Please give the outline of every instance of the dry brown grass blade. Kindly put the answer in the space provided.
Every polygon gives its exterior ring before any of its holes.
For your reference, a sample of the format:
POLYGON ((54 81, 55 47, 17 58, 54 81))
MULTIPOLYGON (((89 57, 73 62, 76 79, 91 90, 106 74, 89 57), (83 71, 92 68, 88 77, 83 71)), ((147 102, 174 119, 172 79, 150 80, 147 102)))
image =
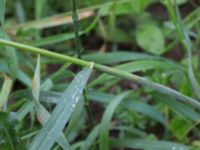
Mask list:
MULTIPOLYGON (((39 30, 52 27, 60 26, 60 25, 73 23, 73 21, 71 15, 71 11, 70 13, 68 12, 69 13, 64 13, 57 15, 48 17, 38 20, 32 21, 25 23, 16 25, 11 27, 11 26, 6 28, 6 31, 8 34, 15 35, 18 29, 22 29, 25 30, 30 29, 34 29, 39 30)), ((95 15, 95 12, 92 10, 82 10, 78 11, 79 20, 81 20, 86 19, 95 15)))

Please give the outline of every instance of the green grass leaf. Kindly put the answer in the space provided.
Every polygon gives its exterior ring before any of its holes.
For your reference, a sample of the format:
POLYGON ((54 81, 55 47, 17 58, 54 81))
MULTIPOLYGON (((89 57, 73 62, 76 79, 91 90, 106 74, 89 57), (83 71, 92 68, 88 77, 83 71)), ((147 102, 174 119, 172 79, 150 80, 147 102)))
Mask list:
MULTIPOLYGON (((44 126, 45 126, 47 122, 50 117, 50 113, 41 105, 39 101, 40 91, 40 55, 38 55, 37 64, 35 71, 34 77, 32 83, 32 88, 33 100, 35 103, 35 109, 37 116, 38 121, 44 126)), ((59 136, 61 137, 58 137, 57 142, 62 146, 64 150, 66 150, 70 149, 70 146, 68 142, 65 138, 64 134, 63 133, 59 136)))
POLYGON ((88 61, 93 61, 97 63, 104 64, 111 64, 122 63, 122 62, 138 60, 145 59, 162 59, 159 57, 143 53, 131 52, 118 51, 116 52, 99 53, 92 53, 84 55, 83 56, 84 59, 88 61), (116 59, 113 59, 114 58, 116 59))
MULTIPOLYGON (((147 103, 143 102, 140 100, 135 101, 125 99, 127 100, 122 101, 120 107, 122 107, 131 111, 134 111, 140 113, 149 117, 159 122, 165 126, 167 126, 164 118, 163 115, 152 106, 148 105, 147 103)), ((89 92, 88 93, 88 98, 92 99, 93 100, 101 103, 105 103, 106 104, 110 102, 110 100, 114 99, 115 96, 110 94, 103 93, 95 91, 91 91, 89 92)))
POLYGON ((99 131, 100 125, 96 125, 95 127, 90 133, 87 138, 83 143, 80 148, 80 150, 88 150, 95 141, 98 135, 99 135, 99 131))
MULTIPOLYGON (((165 61, 153 60, 139 60, 137 61, 131 62, 123 64, 114 67, 116 68, 125 71, 135 73, 135 72, 151 70, 158 69, 183 69, 179 66, 177 66, 170 62, 165 61)), ((116 78, 111 75, 105 74, 103 74, 101 75, 91 83, 88 85, 93 86, 100 84, 105 83, 105 82, 114 78, 116 78)))
POLYGON ((154 150, 189 150, 189 147, 185 146, 186 145, 171 142, 163 141, 144 140, 142 139, 113 139, 112 141, 112 145, 116 147, 120 147, 131 148, 137 149, 154 150))
POLYGON ((99 145, 99 149, 102 150, 109 150, 109 131, 111 119, 113 114, 115 110, 119 104, 124 98, 130 94, 130 90, 129 92, 126 92, 119 95, 114 98, 107 107, 103 115, 102 120, 100 126, 100 130, 99 145))
POLYGON ((91 64, 91 66, 82 70, 74 79, 68 87, 66 91, 64 92, 62 97, 58 104, 57 104, 50 117, 45 125, 39 132, 32 142, 29 149, 32 150, 42 150, 44 149, 49 150, 58 138, 69 119, 76 105, 80 98, 84 88, 91 73, 92 72, 93 64, 91 64))
POLYGON ((5 75, 4 77, 4 81, 3 86, 0 93, 0 111, 3 110, 3 106, 7 106, 7 103, 10 92, 12 87, 13 81, 9 76, 5 75))
POLYGON ((5 10, 6 4, 6 0, 0 0, 0 25, 3 25, 5 20, 5 10))
POLYGON ((42 18, 45 8, 47 4, 47 0, 35 0, 35 13, 36 19, 38 19, 42 18))

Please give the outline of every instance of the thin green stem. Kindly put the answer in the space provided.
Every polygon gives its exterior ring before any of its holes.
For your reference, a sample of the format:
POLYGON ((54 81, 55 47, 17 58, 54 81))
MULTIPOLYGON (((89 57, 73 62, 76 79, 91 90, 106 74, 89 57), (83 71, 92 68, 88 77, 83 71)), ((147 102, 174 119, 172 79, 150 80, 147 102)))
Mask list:
MULTIPOLYGON (((72 0, 73 7, 72 12, 72 17, 74 26, 75 34, 76 52, 77 51, 78 58, 81 59, 81 43, 79 35, 79 22, 78 17, 76 4, 76 0, 72 0)), ((89 117, 90 125, 92 127, 94 126, 93 119, 93 117, 91 111, 89 107, 89 100, 87 98, 86 90, 84 88, 83 92, 84 104, 88 117, 89 117)))
MULTIPOLYGON (((165 86, 146 79, 137 75, 133 74, 114 68, 99 64, 95 63, 94 64, 94 69, 119 77, 125 79, 136 82, 137 83, 145 87, 148 87, 160 92, 161 93, 165 94, 177 99, 178 100, 191 105, 192 106, 197 109, 200 110, 200 103, 196 100, 181 93, 177 91, 165 86)), ((82 66, 89 66, 90 64, 90 62, 76 58, 50 51, 43 49, 30 46, 14 42, 6 40, 0 39, 0 45, 4 45, 11 46, 24 51, 33 53, 34 54, 40 54, 46 56, 64 61, 67 61, 74 64, 82 66)))
POLYGON ((79 26, 78 15, 76 9, 76 0, 72 0, 73 7, 72 12, 72 17, 74 26, 75 34, 75 43, 77 54, 79 59, 81 59, 81 43, 79 37, 79 26))

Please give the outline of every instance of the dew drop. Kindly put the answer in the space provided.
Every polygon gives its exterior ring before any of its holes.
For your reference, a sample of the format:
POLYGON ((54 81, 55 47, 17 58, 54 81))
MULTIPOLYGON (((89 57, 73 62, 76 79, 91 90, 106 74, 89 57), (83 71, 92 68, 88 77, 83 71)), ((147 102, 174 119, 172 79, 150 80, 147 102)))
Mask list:
POLYGON ((78 102, 79 98, 77 96, 75 99, 76 104, 78 102))
POLYGON ((172 150, 176 150, 176 147, 174 146, 173 145, 172 150))

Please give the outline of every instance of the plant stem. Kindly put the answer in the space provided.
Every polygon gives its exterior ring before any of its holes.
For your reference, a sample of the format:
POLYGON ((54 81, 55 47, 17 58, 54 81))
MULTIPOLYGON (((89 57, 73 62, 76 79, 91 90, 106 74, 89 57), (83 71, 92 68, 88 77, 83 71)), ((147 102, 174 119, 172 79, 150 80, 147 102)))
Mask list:
MULTIPOLYGON (((73 7, 72 12, 72 17, 74 26, 75 34, 75 42, 77 54, 78 58, 81 59, 81 43, 79 35, 79 22, 78 17, 76 4, 76 0, 72 0, 73 7)), ((89 118, 90 123, 90 127, 93 128, 94 124, 93 121, 93 117, 91 111, 89 107, 89 100, 87 98, 87 94, 85 88, 83 91, 84 106, 86 110, 87 114, 89 118)))
POLYGON ((72 12, 72 17, 74 26, 75 34, 75 43, 77 54, 79 59, 81 59, 81 43, 79 37, 79 26, 78 15, 76 9, 76 0, 72 0, 73 7, 72 12))
MULTIPOLYGON (((133 74, 114 68, 99 64, 95 63, 94 64, 94 69, 119 77, 125 79, 136 82, 137 83, 145 87, 148 87, 160 92, 161 93, 168 95, 177 99, 178 100, 191 105, 192 106, 197 109, 200 110, 200 103, 196 100, 181 93, 177 91, 165 86, 146 79, 137 75, 133 74)), ((90 64, 90 62, 76 58, 50 51, 43 49, 30 46, 23 44, 18 43, 6 40, 0 39, 0 45, 5 45, 14 47, 20 49, 24 51, 30 52, 34 54, 38 54, 61 60, 63 61, 67 61, 74 64, 82 66, 89 66, 90 64)))

